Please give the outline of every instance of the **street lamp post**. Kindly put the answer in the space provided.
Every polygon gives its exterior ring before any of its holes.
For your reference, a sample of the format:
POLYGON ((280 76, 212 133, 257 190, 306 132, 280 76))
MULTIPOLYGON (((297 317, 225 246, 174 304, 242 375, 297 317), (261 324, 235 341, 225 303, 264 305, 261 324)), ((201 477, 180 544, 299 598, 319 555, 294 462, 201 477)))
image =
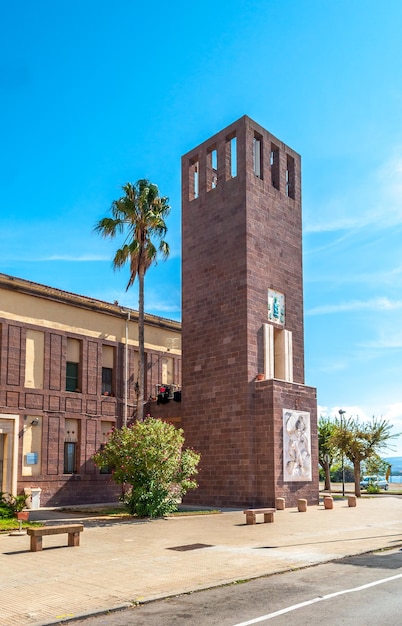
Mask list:
MULTIPOLYGON (((342 494, 344 497, 345 493, 345 483, 344 464, 344 453, 342 449, 341 470, 342 468, 342 494)), ((343 430, 343 416, 346 412, 345 410, 339 409, 340 421, 341 427, 343 430)))

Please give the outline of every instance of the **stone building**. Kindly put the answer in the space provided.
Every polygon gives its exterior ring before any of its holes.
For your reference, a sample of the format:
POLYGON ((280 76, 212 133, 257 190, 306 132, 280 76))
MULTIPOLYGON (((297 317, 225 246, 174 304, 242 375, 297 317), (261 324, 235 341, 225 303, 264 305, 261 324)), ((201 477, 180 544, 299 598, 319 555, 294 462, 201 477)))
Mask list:
POLYGON ((187 496, 187 502, 226 506, 275 505, 275 497, 284 496, 290 506, 299 498, 307 498, 311 504, 318 500, 318 468, 316 390, 304 384, 304 366, 301 186, 301 160, 298 154, 249 118, 245 116, 192 150, 182 158, 182 264, 183 426, 187 443, 201 452, 199 488, 187 496))
MULTIPOLYGON (((101 474, 92 461, 92 456, 106 440, 108 431, 113 427, 131 421, 135 415, 136 399, 135 386, 138 369, 138 316, 137 311, 41 285, 0 273, 0 487, 2 491, 17 493, 33 488, 38 495, 42 506, 109 501, 116 497, 117 491, 108 474, 101 474)), ((181 323, 146 314, 145 341, 146 354, 145 377, 145 412, 176 422, 180 421, 181 361, 181 323)))

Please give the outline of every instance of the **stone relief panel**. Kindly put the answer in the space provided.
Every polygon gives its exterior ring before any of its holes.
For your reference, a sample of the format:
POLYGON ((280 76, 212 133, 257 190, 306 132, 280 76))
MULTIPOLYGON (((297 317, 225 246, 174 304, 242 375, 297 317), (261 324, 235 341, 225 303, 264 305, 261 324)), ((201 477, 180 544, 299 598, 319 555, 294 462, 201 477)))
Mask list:
POLYGON ((311 442, 310 413, 288 409, 283 409, 283 431, 284 441, 283 441, 284 482, 290 482, 295 481, 304 482, 312 480, 311 454, 311 442))

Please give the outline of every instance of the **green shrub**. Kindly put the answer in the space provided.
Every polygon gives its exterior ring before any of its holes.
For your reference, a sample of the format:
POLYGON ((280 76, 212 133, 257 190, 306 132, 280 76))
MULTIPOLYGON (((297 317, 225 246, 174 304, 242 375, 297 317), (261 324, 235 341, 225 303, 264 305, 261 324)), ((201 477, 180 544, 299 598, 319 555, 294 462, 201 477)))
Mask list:
POLYGON ((189 490, 198 487, 194 477, 198 472, 197 467, 201 456, 193 450, 183 448, 184 443, 183 430, 175 428, 172 424, 148 416, 143 422, 136 422, 131 426, 113 430, 103 449, 94 455, 94 461, 97 466, 111 470, 114 482, 124 485, 124 493, 122 500, 130 513, 142 517, 159 517, 176 510, 178 501, 189 490))
POLYGON ((0 519, 6 519, 14 517, 14 513, 11 507, 6 505, 1 502, 0 505, 0 519))
POLYGON ((4 492, 0 492, 0 518, 5 519, 14 517, 15 513, 21 510, 25 507, 25 503, 26 497, 21 495, 17 496, 4 492))
POLYGON ((367 486, 367 488, 366 490, 368 494, 375 494, 380 493, 380 487, 374 483, 370 482, 367 486))

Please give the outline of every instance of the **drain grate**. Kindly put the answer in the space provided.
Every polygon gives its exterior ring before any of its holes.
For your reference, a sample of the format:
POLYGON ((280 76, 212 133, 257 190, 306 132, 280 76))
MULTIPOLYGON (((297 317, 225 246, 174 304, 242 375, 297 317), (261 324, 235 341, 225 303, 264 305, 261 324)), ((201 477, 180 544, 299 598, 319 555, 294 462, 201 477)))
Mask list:
POLYGON ((180 551, 187 551, 200 549, 209 547, 213 547, 212 545, 200 543, 194 543, 196 544, 191 544, 187 545, 179 546, 168 548, 169 550, 180 551))

